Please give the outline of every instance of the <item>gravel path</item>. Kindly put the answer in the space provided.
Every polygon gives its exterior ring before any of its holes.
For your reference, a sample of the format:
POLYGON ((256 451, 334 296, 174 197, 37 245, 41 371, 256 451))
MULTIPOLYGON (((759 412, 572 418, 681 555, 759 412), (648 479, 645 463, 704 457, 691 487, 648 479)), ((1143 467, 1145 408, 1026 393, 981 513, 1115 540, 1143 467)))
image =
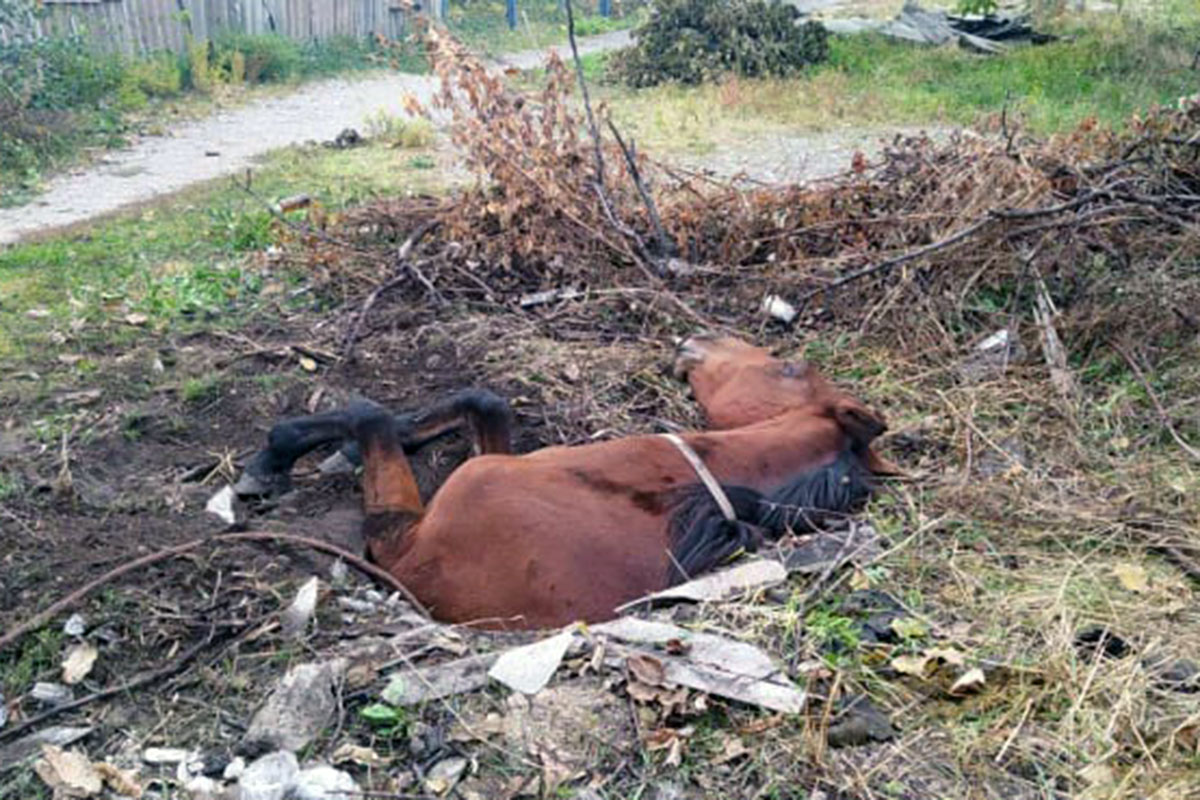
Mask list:
MULTIPOLYGON (((306 85, 289 95, 222 112, 178 128, 165 137, 145 138, 127 150, 112 152, 87 169, 58 176, 36 200, 26 206, 0 210, 0 245, 15 243, 23 237, 86 221, 197 183, 233 173, 253 165, 256 158, 271 150, 312 140, 331 140, 346 127, 362 128, 364 118, 381 111, 394 115, 403 115, 403 99, 409 92, 423 102, 430 100, 437 86, 433 77, 397 73, 361 79, 336 79, 306 85)), ((618 48, 629 42, 629 32, 622 31, 579 40, 582 53, 618 48)), ((501 66, 525 69, 541 64, 546 51, 527 51, 496 58, 501 66)))
POLYGON ((765 133, 722 146, 701 155, 672 156, 671 161, 698 171, 706 171, 727 179, 743 176, 748 180, 765 183, 802 182, 831 177, 849 170, 855 152, 861 152, 871 161, 894 136, 914 136, 924 133, 937 140, 949 135, 948 128, 882 127, 878 128, 840 128, 825 132, 790 133, 786 132, 765 133))

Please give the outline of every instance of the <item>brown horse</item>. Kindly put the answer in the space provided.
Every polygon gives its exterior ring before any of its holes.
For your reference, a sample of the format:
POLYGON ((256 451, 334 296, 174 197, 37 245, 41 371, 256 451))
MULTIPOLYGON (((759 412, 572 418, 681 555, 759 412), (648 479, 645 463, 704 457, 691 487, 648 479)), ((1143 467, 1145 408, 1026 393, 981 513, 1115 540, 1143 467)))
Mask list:
POLYGON ((728 338, 694 337, 680 345, 675 372, 688 380, 713 430, 683 434, 674 442, 664 436, 644 435, 573 447, 550 447, 525 455, 510 455, 511 416, 505 402, 488 392, 468 391, 422 413, 394 416, 373 403, 359 402, 345 410, 282 422, 271 431, 268 447, 249 464, 238 491, 245 494, 280 490, 296 458, 324 443, 351 442, 364 463, 364 532, 370 557, 399 580, 441 620, 497 627, 543 627, 612 618, 618 606, 697 574, 788 530, 809 529, 825 514, 847 512, 869 494, 871 475, 897 471, 870 449, 870 442, 885 430, 885 423, 856 399, 834 387, 806 363, 778 361, 762 349, 728 338), (464 424, 472 430, 477 455, 457 468, 424 506, 405 453, 464 424), (699 476, 706 470, 722 487, 712 491, 699 476))

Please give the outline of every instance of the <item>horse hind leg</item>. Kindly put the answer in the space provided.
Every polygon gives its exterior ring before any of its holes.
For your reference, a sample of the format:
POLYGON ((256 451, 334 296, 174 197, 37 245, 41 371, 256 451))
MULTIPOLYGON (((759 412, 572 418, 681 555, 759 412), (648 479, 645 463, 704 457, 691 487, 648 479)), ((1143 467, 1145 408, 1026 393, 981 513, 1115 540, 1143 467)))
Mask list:
POLYGON ((513 422, 513 416, 506 400, 489 391, 478 389, 464 391, 415 414, 407 421, 411 427, 405 433, 406 449, 419 447, 450 432, 466 427, 470 430, 475 454, 507 454, 512 452, 511 442, 513 422))
MULTIPOLYGON (((465 427, 471 431, 474 454, 507 454, 512 452, 513 416, 506 400, 487 390, 474 389, 461 392, 422 411, 398 415, 396 419, 398 433, 405 453, 411 456, 430 443, 465 427)), ((339 450, 327 458, 320 466, 321 471, 327 474, 352 471, 364 464, 357 441, 349 438, 339 450)))
POLYGON ((348 417, 346 411, 336 411, 289 419, 274 425, 267 437, 267 446, 249 461, 234 488, 240 496, 276 495, 288 490, 291 484, 290 473, 297 460, 321 445, 343 441, 350 433, 348 417))
POLYGON ((403 553, 407 532, 420 518, 424 511, 416 481, 405 453, 404 443, 407 432, 397 418, 375 404, 357 403, 347 411, 349 427, 364 461, 363 490, 364 521, 363 530, 370 558, 388 570, 403 553))
MULTIPOLYGON (((273 427, 269 434, 267 447, 252 458, 235 486, 235 491, 242 496, 277 495, 290 488, 290 473, 297 460, 321 445, 341 443, 339 450, 322 462, 319 469, 326 474, 351 471, 364 464, 362 446, 351 430, 354 414, 349 409, 284 420, 273 427)), ((461 392, 422 411, 394 416, 393 434, 405 453, 412 454, 433 441, 464 427, 471 429, 475 453, 511 453, 512 414, 506 402, 491 391, 474 389, 461 392)), ((370 407, 373 413, 385 413, 378 405, 361 400, 357 407, 370 407)))

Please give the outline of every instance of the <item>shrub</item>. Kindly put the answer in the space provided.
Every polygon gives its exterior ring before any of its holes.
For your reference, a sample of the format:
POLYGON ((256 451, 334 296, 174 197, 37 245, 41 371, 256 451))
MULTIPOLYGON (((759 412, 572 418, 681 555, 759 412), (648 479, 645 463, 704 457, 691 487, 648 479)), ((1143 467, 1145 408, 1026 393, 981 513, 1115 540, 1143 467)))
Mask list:
POLYGON ((214 40, 214 48, 217 55, 215 61, 228 71, 234 54, 239 52, 244 60, 245 81, 249 83, 262 83, 285 82, 300 74, 303 63, 302 50, 296 42, 277 34, 252 35, 239 33, 227 33, 214 40))
POLYGON ((733 72, 745 77, 786 76, 797 73, 806 66, 824 61, 828 54, 827 31, 816 21, 797 25, 799 12, 791 5, 761 0, 661 0, 654 7, 648 22, 634 31, 635 44, 612 57, 609 62, 616 79, 634 87, 644 87, 666 82, 694 84, 710 80, 724 73, 733 72))
POLYGON ((129 61, 126 67, 126 77, 134 86, 148 97, 172 97, 178 95, 183 89, 183 75, 179 60, 171 53, 157 53, 143 59, 129 61))
POLYGON ((424 118, 414 118, 406 119, 391 115, 381 110, 366 118, 366 129, 369 136, 396 148, 411 149, 426 147, 432 145, 435 139, 435 133, 432 124, 424 118))

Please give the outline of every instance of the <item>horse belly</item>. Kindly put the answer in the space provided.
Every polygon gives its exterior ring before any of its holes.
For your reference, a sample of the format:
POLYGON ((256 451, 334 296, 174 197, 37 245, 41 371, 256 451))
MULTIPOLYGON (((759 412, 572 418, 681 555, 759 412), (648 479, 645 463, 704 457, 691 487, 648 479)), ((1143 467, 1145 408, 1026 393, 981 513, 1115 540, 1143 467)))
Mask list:
POLYGON ((484 623, 493 627, 553 627, 580 620, 594 622, 612 618, 618 605, 665 586, 668 566, 666 519, 612 498, 580 490, 578 483, 562 477, 557 471, 519 465, 504 457, 482 457, 468 462, 439 490, 414 533, 413 545, 396 567, 397 576, 443 621, 484 623))

